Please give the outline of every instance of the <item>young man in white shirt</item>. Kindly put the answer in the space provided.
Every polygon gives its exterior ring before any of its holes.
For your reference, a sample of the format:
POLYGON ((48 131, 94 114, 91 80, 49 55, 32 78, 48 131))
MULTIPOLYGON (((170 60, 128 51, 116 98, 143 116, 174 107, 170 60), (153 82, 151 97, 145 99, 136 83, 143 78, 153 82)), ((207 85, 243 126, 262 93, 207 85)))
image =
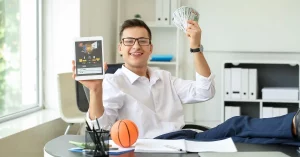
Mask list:
MULTIPOLYGON (((115 121, 121 119, 128 119, 134 122, 137 126, 139 130, 139 138, 189 138, 201 140, 213 140, 238 135, 230 132, 234 123, 244 124, 248 117, 234 118, 219 126, 203 133, 198 134, 192 131, 180 130, 184 125, 183 104, 207 101, 215 95, 214 78, 202 52, 201 37, 201 30, 197 22, 193 21, 188 21, 188 26, 186 30, 194 60, 194 64, 196 71, 196 81, 188 80, 172 77, 169 72, 162 70, 155 70, 148 67, 148 60, 155 45, 151 45, 151 31, 143 21, 136 19, 126 20, 123 24, 120 33, 120 42, 118 48, 120 53, 123 57, 125 64, 117 71, 113 74, 106 74, 105 80, 80 81, 89 91, 90 99, 89 110, 87 114, 87 119, 90 124, 95 124, 96 119, 102 128, 107 128, 115 123, 115 121)), ((73 76, 75 79, 75 66, 73 60, 73 76)), ((294 115, 289 117, 291 126, 294 115)), ((254 124, 259 124, 260 120, 254 124)), ((239 127, 248 128, 241 125, 239 127)), ((293 127, 289 127, 291 132, 293 127)), ((244 134, 248 131, 243 131, 244 134)), ((246 135, 252 135, 251 133, 246 135)))

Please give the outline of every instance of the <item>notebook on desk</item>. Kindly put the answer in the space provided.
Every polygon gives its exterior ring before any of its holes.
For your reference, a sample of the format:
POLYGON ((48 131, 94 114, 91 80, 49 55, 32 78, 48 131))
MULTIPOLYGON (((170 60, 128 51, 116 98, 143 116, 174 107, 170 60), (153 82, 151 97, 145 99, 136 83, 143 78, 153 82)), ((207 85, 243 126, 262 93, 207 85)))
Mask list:
POLYGON ((231 138, 228 138, 228 139, 216 141, 206 142, 183 140, 170 140, 150 139, 138 139, 138 140, 135 145, 135 152, 139 152, 160 153, 176 153, 197 152, 237 152, 237 150, 231 138))

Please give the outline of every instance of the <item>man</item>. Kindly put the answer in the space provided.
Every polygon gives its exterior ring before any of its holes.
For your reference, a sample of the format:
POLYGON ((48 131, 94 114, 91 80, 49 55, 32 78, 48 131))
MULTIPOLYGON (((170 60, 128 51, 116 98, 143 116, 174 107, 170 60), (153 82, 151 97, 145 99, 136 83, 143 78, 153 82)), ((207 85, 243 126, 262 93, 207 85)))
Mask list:
MULTIPOLYGON (((235 141, 255 143, 290 143, 293 137, 298 135, 296 130, 298 119, 294 112, 282 117, 270 119, 255 119, 248 117, 236 117, 229 120, 215 128, 202 133, 197 133, 193 131, 180 130, 184 125, 184 117, 182 104, 201 102, 211 99, 215 95, 214 77, 211 73, 201 49, 201 30, 197 22, 189 20, 186 34, 190 42, 190 47, 193 54, 196 73, 196 81, 186 80, 172 77, 169 72, 162 70, 154 70, 148 67, 147 63, 153 49, 151 42, 151 31, 143 21, 136 19, 124 21, 120 33, 120 42, 118 46, 119 51, 122 55, 125 63, 115 74, 106 74, 105 80, 79 81, 90 90, 90 103, 87 118, 89 123, 95 124, 95 119, 99 122, 101 127, 107 128, 113 124, 117 119, 128 119, 133 121, 137 126, 139 130, 139 138, 162 138, 166 139, 183 138, 202 140, 215 140, 233 136, 235 141), (269 139, 281 138, 288 139, 288 141, 271 140, 269 139), (255 140, 247 140, 253 136, 258 138, 255 140), (273 131, 273 134, 269 133, 273 131)), ((73 60, 73 76, 75 79, 75 66, 73 60)))

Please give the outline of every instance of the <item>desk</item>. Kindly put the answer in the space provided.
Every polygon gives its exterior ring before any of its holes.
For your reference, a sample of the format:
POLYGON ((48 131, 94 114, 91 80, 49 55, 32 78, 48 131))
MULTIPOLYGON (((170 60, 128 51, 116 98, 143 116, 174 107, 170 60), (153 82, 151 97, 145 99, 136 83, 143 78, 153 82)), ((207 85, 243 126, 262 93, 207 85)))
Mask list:
MULTIPOLYGON (((84 136, 74 135, 63 135, 52 140, 47 143, 44 148, 44 157, 83 157, 83 155, 79 153, 76 153, 68 151, 68 149, 74 147, 73 145, 69 144, 69 140, 70 141, 84 142, 84 136)), ((253 144, 235 143, 238 151, 240 152, 263 151, 279 151, 284 153, 292 157, 300 157, 300 156, 296 151, 297 147, 280 145, 259 145, 253 144)), ((154 153, 156 154, 148 153, 138 153, 130 152, 132 153, 128 153, 117 156, 112 156, 115 157, 198 157, 198 153, 177 154, 162 154, 154 153)))

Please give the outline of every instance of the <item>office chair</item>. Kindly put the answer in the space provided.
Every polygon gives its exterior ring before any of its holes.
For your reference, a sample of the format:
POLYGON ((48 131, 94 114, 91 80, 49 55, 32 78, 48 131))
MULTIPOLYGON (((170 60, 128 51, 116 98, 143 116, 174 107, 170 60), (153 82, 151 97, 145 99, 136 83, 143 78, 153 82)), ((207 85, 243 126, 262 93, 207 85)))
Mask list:
MULTIPOLYGON (((89 89, 85 87, 80 83, 77 80, 76 82, 76 95, 78 108, 83 112, 87 112, 89 107, 89 89)), ((192 124, 187 124, 181 129, 189 129, 201 131, 205 131, 210 129, 210 128, 205 126, 192 124)), ((118 69, 122 67, 123 63, 118 63, 120 64, 108 64, 108 68, 106 72, 107 73, 111 73, 111 74, 115 73, 118 69)))
POLYGON ((72 72, 67 72, 69 73, 61 73, 57 75, 58 88, 58 92, 59 108, 60 116, 67 124, 68 122, 68 126, 66 129, 64 134, 66 135, 68 132, 71 126, 76 123, 84 123, 85 121, 85 114, 79 111, 77 106, 75 105, 76 103, 75 97, 76 93, 74 80, 73 80, 72 76, 72 72))

